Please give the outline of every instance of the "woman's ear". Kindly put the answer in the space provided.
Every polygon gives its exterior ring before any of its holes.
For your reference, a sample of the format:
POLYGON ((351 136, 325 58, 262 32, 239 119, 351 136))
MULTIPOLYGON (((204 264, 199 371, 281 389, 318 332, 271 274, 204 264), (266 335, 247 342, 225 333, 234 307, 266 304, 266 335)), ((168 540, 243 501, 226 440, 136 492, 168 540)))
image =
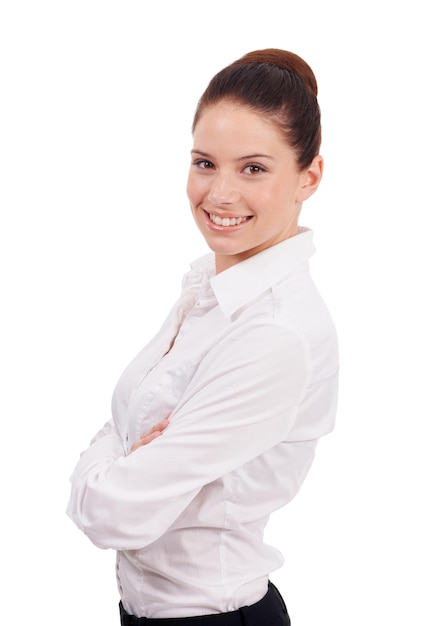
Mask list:
POLYGON ((314 157, 312 162, 301 174, 301 181, 298 191, 297 201, 302 202, 310 197, 317 189, 320 183, 323 173, 323 164, 324 166, 323 158, 319 155, 314 157))

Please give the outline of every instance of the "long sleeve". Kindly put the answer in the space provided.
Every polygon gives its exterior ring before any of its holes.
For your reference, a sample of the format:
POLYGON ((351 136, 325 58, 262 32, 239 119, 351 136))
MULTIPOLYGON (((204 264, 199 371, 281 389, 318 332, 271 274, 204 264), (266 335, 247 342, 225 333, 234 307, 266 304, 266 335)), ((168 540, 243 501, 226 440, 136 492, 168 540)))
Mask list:
POLYGON ((204 486, 238 468, 283 441, 294 424, 299 406, 309 380, 308 358, 302 342, 297 336, 276 324, 267 325, 257 324, 237 326, 206 355, 199 365, 172 414, 170 425, 160 438, 125 457, 120 437, 112 430, 100 438, 81 456, 72 478, 72 490, 68 513, 79 527, 99 547, 126 550, 143 548, 163 535, 204 486))

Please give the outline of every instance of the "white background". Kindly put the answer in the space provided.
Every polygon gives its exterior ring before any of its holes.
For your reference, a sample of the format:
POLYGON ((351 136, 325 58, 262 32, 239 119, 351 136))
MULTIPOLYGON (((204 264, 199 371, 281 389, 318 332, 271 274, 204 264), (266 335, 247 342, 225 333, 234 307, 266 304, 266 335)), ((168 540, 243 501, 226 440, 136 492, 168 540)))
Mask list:
POLYGON ((429 28, 423 1, 259 1, 43 1, 4 0, 0 6, 0 191, 2 448, 1 461, 2 602, 0 623, 12 624, 18 612, 46 624, 118 626, 113 553, 97 550, 64 515, 69 491, 68 479, 80 452, 109 416, 111 391, 123 368, 156 330, 179 291, 181 276, 205 247, 190 218, 185 186, 191 143, 190 126, 197 99, 214 73, 250 49, 284 47, 303 56, 317 73, 323 115, 325 175, 318 193, 304 205, 302 224, 314 228, 317 250, 311 270, 332 312, 339 331, 342 368, 337 430, 321 442, 315 464, 299 496, 270 523, 267 538, 285 553, 286 565, 272 576, 286 598, 294 626, 430 626, 430 411, 429 254, 430 169, 429 28))

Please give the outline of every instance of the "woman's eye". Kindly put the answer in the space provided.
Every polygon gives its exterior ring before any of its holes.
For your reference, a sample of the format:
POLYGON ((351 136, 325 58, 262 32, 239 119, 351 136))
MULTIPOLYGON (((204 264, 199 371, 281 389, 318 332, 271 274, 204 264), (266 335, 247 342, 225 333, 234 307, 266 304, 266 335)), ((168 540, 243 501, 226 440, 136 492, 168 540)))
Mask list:
POLYGON ((214 167, 213 163, 207 160, 201 159, 199 159, 195 161, 194 160, 193 165, 194 165, 201 169, 211 169, 214 167))
POLYGON ((249 174, 253 174, 260 173, 265 171, 263 167, 259 165, 253 164, 249 164, 251 165, 247 165, 244 169, 245 172, 249 174))

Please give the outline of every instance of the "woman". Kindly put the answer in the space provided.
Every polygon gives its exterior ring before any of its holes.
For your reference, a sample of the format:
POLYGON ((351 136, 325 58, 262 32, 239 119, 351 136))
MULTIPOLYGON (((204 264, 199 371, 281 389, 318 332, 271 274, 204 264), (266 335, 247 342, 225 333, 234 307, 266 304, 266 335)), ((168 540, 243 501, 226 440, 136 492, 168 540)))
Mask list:
POLYGON ((297 492, 313 460, 317 440, 333 428, 336 403, 338 362, 336 334, 330 317, 308 273, 308 259, 313 253, 312 232, 297 225, 302 203, 315 192, 321 179, 320 120, 316 82, 310 67, 299 57, 287 51, 272 49, 249 53, 214 76, 200 100, 194 119, 192 157, 187 189, 193 216, 212 253, 194 263, 183 281, 183 292, 157 335, 125 370, 113 395, 113 417, 93 440, 74 470, 68 514, 98 547, 116 549, 122 626, 143 624, 246 625, 290 624, 282 597, 268 579, 270 573, 283 564, 281 553, 263 542, 264 527, 271 512, 287 503, 297 492))

